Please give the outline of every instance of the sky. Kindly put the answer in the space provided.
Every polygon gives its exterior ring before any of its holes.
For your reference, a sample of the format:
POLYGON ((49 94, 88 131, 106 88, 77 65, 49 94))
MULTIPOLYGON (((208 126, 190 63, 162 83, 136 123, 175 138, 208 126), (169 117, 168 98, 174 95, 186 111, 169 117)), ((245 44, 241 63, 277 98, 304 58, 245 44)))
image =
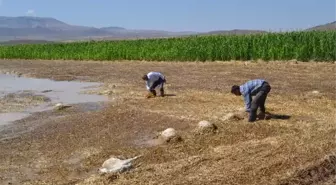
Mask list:
POLYGON ((27 16, 52 17, 69 24, 78 25, 99 27, 116 26, 131 29, 146 29, 176 31, 206 31, 219 30, 242 29, 251 29, 272 30, 276 31, 287 30, 303 29, 317 25, 335 21, 335 8, 336 10, 335 0, 0 0, 0 16, 27 16))

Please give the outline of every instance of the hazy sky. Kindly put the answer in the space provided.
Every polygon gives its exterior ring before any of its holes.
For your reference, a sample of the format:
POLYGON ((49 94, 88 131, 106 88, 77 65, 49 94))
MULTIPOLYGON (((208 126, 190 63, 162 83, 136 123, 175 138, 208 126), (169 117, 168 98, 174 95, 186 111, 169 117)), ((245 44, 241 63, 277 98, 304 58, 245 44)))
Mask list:
POLYGON ((275 30, 301 29, 333 21, 335 20, 335 0, 0 0, 0 16, 22 16, 27 15, 45 17, 52 17, 70 24, 82 25, 99 27, 108 26, 119 26, 132 29, 156 29, 174 31, 204 31, 224 29, 252 29, 275 30))

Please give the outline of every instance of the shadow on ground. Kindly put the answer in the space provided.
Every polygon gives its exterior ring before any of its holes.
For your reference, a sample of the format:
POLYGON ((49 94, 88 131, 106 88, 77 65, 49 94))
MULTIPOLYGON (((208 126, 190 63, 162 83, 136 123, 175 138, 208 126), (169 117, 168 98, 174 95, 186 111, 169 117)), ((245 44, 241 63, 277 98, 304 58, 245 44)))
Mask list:
POLYGON ((267 112, 266 113, 265 119, 268 120, 272 119, 283 120, 288 120, 292 117, 289 115, 279 114, 275 114, 267 112))
POLYGON ((165 94, 166 97, 171 96, 176 96, 176 94, 165 94))

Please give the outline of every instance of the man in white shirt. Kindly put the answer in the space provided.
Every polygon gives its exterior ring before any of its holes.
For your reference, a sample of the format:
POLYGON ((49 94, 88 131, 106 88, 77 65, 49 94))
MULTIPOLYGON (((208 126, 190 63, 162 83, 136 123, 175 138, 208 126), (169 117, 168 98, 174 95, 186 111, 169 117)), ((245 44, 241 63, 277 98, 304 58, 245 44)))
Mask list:
POLYGON ((156 93, 155 88, 158 87, 160 88, 160 96, 163 97, 164 95, 164 84, 166 81, 165 77, 159 72, 150 72, 146 75, 143 75, 142 79, 145 81, 146 81, 146 86, 147 90, 152 94, 147 95, 147 98, 150 98, 152 96, 156 97, 156 93))

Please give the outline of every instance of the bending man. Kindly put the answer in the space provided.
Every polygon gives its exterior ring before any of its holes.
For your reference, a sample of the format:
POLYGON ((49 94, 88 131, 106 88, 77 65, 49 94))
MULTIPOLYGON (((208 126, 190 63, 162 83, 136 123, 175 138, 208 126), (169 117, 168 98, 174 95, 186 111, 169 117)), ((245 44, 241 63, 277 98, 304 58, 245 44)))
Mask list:
POLYGON ((264 114, 265 116, 265 103, 267 96, 271 89, 271 87, 268 82, 262 79, 254 79, 256 80, 251 80, 240 86, 236 85, 232 85, 231 93, 236 94, 234 95, 241 96, 241 94, 244 98, 246 110, 246 112, 249 112, 249 122, 253 122, 256 120, 257 116, 257 110, 260 106, 260 110, 263 116, 264 114), (252 96, 256 96, 255 97, 252 101, 252 96))
POLYGON ((152 94, 150 96, 150 94, 146 97, 148 98, 152 95, 153 95, 155 98, 156 94, 155 88, 158 87, 160 88, 160 96, 163 97, 164 95, 164 84, 166 81, 165 77, 159 72, 150 72, 146 75, 143 75, 142 79, 146 81, 146 86, 147 90, 152 94))

